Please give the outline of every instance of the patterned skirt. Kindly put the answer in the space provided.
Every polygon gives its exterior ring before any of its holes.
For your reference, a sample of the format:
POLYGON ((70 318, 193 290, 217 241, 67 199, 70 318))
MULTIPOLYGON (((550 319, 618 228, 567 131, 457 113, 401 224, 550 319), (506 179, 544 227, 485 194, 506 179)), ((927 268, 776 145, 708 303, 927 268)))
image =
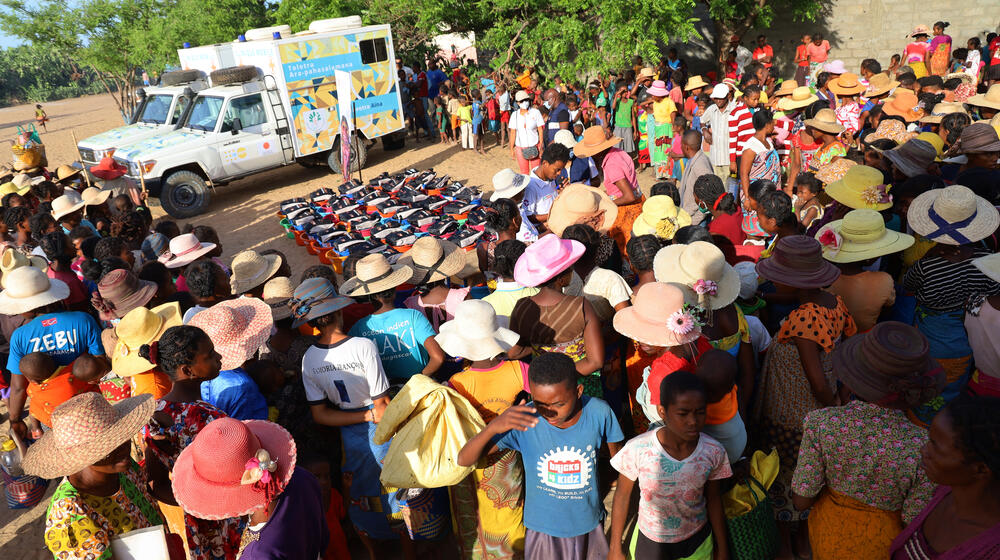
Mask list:
POLYGON ((814 560, 834 560, 844 558, 856 560, 881 560, 889 557, 889 549, 893 540, 904 528, 900 512, 884 510, 870 506, 853 498, 826 487, 822 492, 817 502, 812 506, 808 521, 809 529, 809 539, 814 560))
POLYGON ((505 559, 523 559, 525 529, 523 523, 523 495, 524 473, 518 452, 511 450, 503 450, 486 457, 471 474, 458 484, 450 488, 450 497, 455 529, 461 558, 472 560, 505 559))

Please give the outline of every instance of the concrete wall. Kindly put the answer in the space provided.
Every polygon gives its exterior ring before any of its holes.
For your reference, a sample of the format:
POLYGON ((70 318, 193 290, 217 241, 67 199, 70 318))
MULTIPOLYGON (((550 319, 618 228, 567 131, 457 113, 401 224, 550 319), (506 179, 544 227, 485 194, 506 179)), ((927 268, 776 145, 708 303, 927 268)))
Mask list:
MULTIPOLYGON (((976 35, 984 42, 986 33, 1000 31, 1000 0, 829 0, 823 12, 815 22, 798 22, 778 14, 769 28, 751 30, 744 37, 743 44, 752 50, 756 36, 761 33, 766 35, 775 52, 778 75, 789 79, 794 73, 794 53, 802 34, 819 32, 829 41, 832 47, 829 60, 842 59, 849 71, 858 72, 861 60, 874 57, 886 68, 893 53, 900 53, 909 40, 908 34, 916 24, 924 24, 930 27, 937 21, 947 21, 951 24, 945 32, 953 38, 953 48, 965 47, 968 39, 976 35)), ((702 20, 697 25, 704 38, 676 45, 696 74, 714 68, 712 49, 714 28, 705 11, 699 11, 694 14, 702 20)))

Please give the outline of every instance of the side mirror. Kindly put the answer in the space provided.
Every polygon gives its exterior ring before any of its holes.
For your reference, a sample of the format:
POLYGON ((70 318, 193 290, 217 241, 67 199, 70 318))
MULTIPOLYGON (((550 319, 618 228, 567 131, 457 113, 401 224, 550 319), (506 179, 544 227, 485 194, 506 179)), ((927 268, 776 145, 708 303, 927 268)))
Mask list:
POLYGON ((240 118, 235 118, 232 123, 231 128, 231 134, 234 135, 238 134, 242 129, 242 124, 240 118))

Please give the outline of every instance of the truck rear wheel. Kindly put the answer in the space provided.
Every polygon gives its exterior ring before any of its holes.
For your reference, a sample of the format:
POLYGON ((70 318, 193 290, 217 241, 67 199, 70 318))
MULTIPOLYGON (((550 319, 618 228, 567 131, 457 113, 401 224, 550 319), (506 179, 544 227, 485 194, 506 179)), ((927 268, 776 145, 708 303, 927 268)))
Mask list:
MULTIPOLYGON (((350 172, 356 172, 365 166, 367 157, 367 150, 366 141, 361 138, 354 138, 350 143, 350 172)), ((341 173, 341 138, 338 138, 335 142, 333 149, 328 153, 327 160, 327 164, 334 173, 341 173)))
POLYGON ((173 172, 166 177, 159 197, 162 206, 169 215, 175 218, 189 218, 202 213, 207 210, 211 200, 211 193, 205 180, 198 174, 185 170, 173 172))
POLYGON ((406 131, 405 130, 386 135, 382 137, 383 149, 387 151, 391 151, 403 149, 405 146, 406 131))
POLYGON ((201 77, 201 73, 196 70, 179 70, 177 71, 167 72, 162 75, 160 79, 160 84, 164 86, 171 86, 193 82, 201 77))

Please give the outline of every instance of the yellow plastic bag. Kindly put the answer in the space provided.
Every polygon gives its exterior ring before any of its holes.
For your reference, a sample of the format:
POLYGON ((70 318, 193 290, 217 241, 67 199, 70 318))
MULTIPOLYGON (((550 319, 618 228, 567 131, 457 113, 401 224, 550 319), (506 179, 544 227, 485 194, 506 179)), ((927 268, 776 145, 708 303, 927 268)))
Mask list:
POLYGON ((475 466, 464 467, 457 465, 457 457, 462 447, 485 427, 485 423, 469 401, 453 390, 424 375, 419 374, 413 376, 388 406, 373 438, 377 445, 392 439, 384 464, 380 480, 383 485, 400 488, 439 488, 456 484, 472 472, 475 466))
MULTIPOLYGON (((760 489, 754 485, 738 484, 723 496, 724 507, 727 518, 732 519, 750 512, 758 502, 765 497, 760 489)), ((772 449, 771 453, 765 455, 762 451, 755 451, 750 462, 750 475, 759 482, 765 491, 771 486, 779 471, 779 457, 776 449, 772 449)))

